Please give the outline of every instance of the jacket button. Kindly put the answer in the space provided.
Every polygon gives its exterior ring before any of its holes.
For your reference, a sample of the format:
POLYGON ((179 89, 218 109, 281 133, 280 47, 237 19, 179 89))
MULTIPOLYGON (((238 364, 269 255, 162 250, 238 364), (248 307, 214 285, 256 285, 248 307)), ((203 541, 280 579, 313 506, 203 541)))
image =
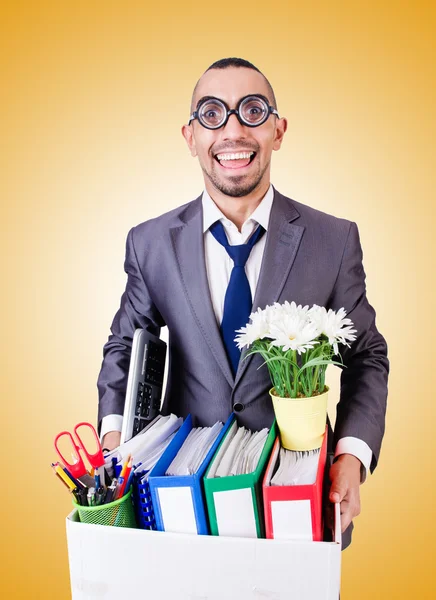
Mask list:
POLYGON ((244 405, 242 403, 238 402, 233 405, 233 411, 236 412, 240 412, 244 409, 244 405))

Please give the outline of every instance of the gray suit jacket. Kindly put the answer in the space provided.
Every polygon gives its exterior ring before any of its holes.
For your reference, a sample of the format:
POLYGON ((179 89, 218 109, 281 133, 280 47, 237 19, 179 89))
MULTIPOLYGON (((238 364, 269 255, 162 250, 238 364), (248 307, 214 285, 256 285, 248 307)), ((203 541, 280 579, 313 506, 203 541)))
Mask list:
MULTIPOLYGON (((145 328, 156 335, 167 324, 169 332, 169 372, 162 414, 171 412, 184 417, 190 412, 198 425, 211 425, 218 420, 225 421, 236 404, 244 408, 237 413, 239 423, 255 430, 272 425, 273 411, 268 391, 271 387, 268 371, 258 354, 241 361, 235 379, 230 368, 212 307, 205 265, 202 224, 202 204, 201 197, 168 213, 134 227, 128 234, 125 267, 128 278, 125 292, 111 328, 112 334, 104 347, 104 358, 98 381, 99 399, 98 421, 108 414, 122 414, 132 340, 135 328, 145 328)), ((339 439, 350 435, 366 442, 373 451, 371 472, 377 464, 384 430, 389 365, 386 342, 376 327, 374 310, 367 301, 361 248, 356 223, 327 214, 290 199, 275 190, 262 265, 252 309, 276 302, 294 301, 298 304, 316 304, 337 310, 343 306, 357 329, 357 338, 349 348, 342 346, 342 357, 346 367, 341 374, 341 391, 334 434, 329 436, 332 448, 339 439)))

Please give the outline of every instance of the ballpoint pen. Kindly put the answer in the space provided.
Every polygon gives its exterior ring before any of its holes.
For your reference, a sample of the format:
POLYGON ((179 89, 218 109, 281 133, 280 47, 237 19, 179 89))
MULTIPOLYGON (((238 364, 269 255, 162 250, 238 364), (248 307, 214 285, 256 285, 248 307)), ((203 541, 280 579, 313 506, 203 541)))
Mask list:
POLYGON ((114 478, 111 485, 107 488, 107 491, 106 496, 104 500, 104 504, 107 504, 114 500, 114 495, 117 485, 117 480, 114 478))
POLYGON ((90 487, 87 494, 88 504, 88 506, 91 507, 95 506, 95 489, 94 487, 90 487))

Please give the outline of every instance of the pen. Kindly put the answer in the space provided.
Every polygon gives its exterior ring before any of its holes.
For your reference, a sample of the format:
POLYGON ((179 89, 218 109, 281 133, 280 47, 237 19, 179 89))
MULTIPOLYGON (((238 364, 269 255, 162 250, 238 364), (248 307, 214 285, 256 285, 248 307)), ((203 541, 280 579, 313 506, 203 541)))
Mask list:
POLYGON ((79 497, 81 501, 81 505, 86 507, 87 505, 88 507, 87 492, 88 492, 87 488, 81 488, 79 491, 79 497))
POLYGON ((95 502, 96 506, 103 504, 105 495, 105 491, 103 487, 101 485, 97 490, 96 488, 95 497, 95 502))
POLYGON ((105 466, 104 469, 104 485, 106 489, 111 483, 111 478, 109 475, 108 470, 105 466))
POLYGON ((95 505, 95 488, 93 487, 89 488, 87 495, 88 505, 90 507, 96 506, 95 505))
POLYGON ((80 489, 82 488, 77 487, 72 490, 71 491, 71 492, 74 496, 76 503, 80 505, 82 504, 82 502, 80 494, 80 489))
POLYGON ((104 502, 104 504, 110 503, 114 499, 114 495, 116 488, 117 484, 117 480, 114 478, 112 481, 111 485, 108 487, 106 495, 104 502))

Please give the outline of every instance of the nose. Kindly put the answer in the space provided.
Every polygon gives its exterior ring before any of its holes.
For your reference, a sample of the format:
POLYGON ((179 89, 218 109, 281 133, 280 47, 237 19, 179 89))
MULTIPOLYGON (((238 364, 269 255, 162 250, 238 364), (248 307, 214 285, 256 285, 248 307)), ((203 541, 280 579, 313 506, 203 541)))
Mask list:
POLYGON ((241 138, 246 137, 246 130, 245 126, 240 123, 238 119, 236 114, 234 113, 230 115, 226 124, 223 128, 223 139, 232 139, 237 138, 237 139, 241 138))

